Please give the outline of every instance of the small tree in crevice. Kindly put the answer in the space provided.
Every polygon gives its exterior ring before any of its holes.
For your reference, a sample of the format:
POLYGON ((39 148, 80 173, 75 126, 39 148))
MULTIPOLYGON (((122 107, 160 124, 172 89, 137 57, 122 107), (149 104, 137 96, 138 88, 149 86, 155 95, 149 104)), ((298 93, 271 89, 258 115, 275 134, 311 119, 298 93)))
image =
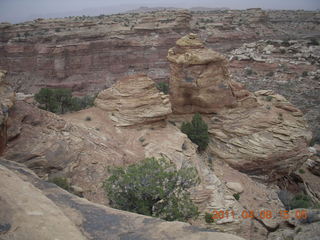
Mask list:
POLYGON ((169 84, 165 82, 160 82, 156 84, 157 89, 165 94, 168 94, 169 92, 169 84))
POLYGON ((198 145, 198 150, 201 151, 205 150, 208 145, 209 141, 208 126, 202 118, 200 114, 196 113, 193 117, 192 121, 190 122, 183 122, 181 127, 181 131, 187 135, 190 140, 194 143, 198 145))

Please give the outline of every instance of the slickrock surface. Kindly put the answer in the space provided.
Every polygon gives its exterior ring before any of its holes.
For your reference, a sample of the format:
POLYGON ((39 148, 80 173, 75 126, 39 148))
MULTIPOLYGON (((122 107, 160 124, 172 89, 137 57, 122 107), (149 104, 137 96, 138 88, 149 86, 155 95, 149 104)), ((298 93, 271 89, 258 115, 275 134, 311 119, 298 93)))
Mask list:
POLYGON ((187 223, 175 222, 167 222, 157 219, 110 208, 101 205, 95 204, 71 194, 59 188, 53 184, 45 182, 39 179, 33 172, 21 165, 1 159, 0 162, 0 184, 1 196, 0 229, 1 239, 6 240, 14 239, 17 240, 32 240, 39 239, 43 240, 60 239, 77 240, 92 239, 96 240, 115 239, 135 239, 139 240, 148 239, 156 239, 163 240, 168 239, 213 240, 241 240, 242 238, 229 234, 210 231, 191 226, 187 223))
POLYGON ((137 124, 153 122, 165 119, 167 115, 172 112, 169 97, 165 95, 156 88, 155 82, 146 76, 142 75, 134 76, 121 79, 111 87, 99 93, 95 101, 96 106, 106 111, 111 115, 110 118, 115 121, 117 126, 128 126, 137 124))

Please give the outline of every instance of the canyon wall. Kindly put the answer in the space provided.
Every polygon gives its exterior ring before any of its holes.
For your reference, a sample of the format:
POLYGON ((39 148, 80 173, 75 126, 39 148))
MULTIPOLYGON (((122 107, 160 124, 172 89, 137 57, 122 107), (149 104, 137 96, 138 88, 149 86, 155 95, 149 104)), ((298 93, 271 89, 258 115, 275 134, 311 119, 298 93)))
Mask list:
POLYGON ((119 14, 107 16, 102 15, 97 17, 72 17, 61 19, 41 19, 14 25, 6 23, 0 24, 0 69, 8 70, 8 80, 14 85, 15 90, 27 93, 33 93, 42 87, 65 87, 72 88, 75 93, 95 93, 110 86, 118 79, 127 75, 139 73, 147 73, 149 77, 157 81, 168 81, 169 77, 168 66, 166 59, 168 49, 174 45, 175 41, 187 33, 196 32, 209 46, 221 51, 225 51, 246 41, 269 37, 310 35, 319 32, 320 12, 292 11, 264 11, 260 9, 251 9, 247 10, 237 10, 204 12, 168 11, 144 13, 119 14))

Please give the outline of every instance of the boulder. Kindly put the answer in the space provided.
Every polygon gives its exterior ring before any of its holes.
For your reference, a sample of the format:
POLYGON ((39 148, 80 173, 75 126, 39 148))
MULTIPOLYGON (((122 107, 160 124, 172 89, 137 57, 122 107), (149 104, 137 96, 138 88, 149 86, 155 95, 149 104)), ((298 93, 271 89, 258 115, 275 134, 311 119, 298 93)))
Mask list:
POLYGON ((308 170, 314 174, 315 175, 320 176, 320 158, 318 157, 314 157, 314 159, 308 159, 307 164, 308 170))
POLYGON ((243 187, 240 183, 236 182, 228 182, 226 185, 229 189, 237 193, 242 193, 244 189, 243 188, 243 187))
POLYGON ((166 116, 172 112, 171 108, 171 104, 167 95, 164 94, 157 89, 155 83, 149 77, 142 75, 135 75, 121 79, 110 88, 100 92, 95 101, 96 106, 106 111, 110 114, 111 119, 115 122, 117 126, 127 126, 158 121, 166 118, 166 116))

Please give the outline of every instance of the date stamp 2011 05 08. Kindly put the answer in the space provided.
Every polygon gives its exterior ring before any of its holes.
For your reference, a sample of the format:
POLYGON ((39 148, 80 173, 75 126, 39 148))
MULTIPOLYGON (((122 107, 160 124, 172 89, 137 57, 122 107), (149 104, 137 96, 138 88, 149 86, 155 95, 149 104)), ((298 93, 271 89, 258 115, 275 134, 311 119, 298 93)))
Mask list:
POLYGON ((213 210, 212 213, 212 219, 216 219, 233 218, 251 219, 255 218, 260 219, 271 219, 277 216, 278 216, 284 219, 288 219, 294 217, 298 219, 307 219, 307 210, 295 210, 294 215, 290 214, 288 210, 281 210, 277 212, 274 212, 270 210, 252 211, 254 210, 244 210, 238 215, 237 216, 233 210, 223 210, 217 211, 219 210, 213 210))

